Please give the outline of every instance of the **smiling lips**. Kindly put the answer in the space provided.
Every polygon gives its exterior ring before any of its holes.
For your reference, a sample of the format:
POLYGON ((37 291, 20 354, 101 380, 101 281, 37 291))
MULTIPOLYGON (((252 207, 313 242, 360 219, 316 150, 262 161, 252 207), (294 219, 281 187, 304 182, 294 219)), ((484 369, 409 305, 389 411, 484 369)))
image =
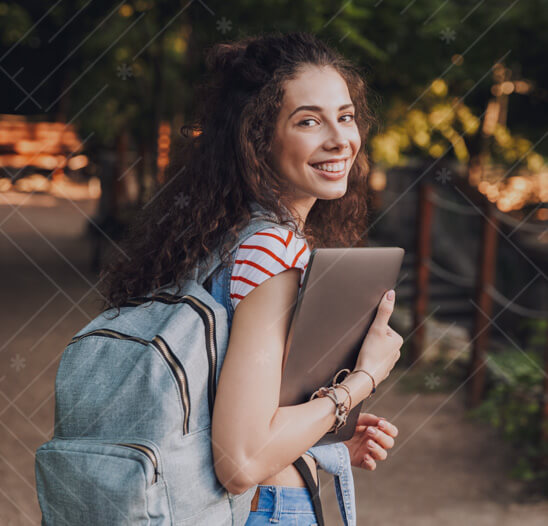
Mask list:
POLYGON ((323 176, 331 180, 340 178, 344 176, 346 172, 347 159, 342 159, 344 160, 324 162, 320 163, 310 164, 313 168, 323 176))

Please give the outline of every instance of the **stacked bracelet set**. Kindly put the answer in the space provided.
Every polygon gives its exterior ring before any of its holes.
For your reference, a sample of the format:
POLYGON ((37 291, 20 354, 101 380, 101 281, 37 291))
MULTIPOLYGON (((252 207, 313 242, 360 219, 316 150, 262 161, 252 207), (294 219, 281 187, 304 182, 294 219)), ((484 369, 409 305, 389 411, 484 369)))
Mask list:
POLYGON ((334 376, 331 387, 321 387, 311 395, 310 400, 326 397, 330 398, 335 403, 335 410, 336 420, 333 426, 327 431, 337 433, 340 428, 345 425, 350 408, 352 405, 352 401, 349 388, 347 386, 337 382, 338 378, 341 373, 346 372, 345 379, 351 374, 362 372, 368 375, 371 379, 373 384, 373 388, 367 399, 371 397, 375 393, 376 389, 375 381, 371 374, 362 369, 356 369, 351 372, 349 369, 342 369, 334 376), (347 392, 347 398, 342 402, 338 402, 337 394, 335 390, 338 386, 347 392), (348 401, 347 405, 344 404, 348 401))

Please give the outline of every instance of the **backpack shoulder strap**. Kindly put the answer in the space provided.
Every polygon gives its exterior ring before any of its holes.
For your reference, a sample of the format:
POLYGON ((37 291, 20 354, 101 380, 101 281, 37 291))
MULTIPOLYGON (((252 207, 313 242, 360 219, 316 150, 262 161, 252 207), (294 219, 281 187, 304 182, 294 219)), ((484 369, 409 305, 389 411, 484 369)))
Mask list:
MULTIPOLYGON (((230 248, 230 253, 234 250, 250 236, 263 229, 274 226, 279 226, 287 229, 288 226, 277 223, 272 215, 261 214, 253 214, 248 224, 239 231, 237 239, 230 248)), ((194 278, 201 286, 207 280, 222 263, 219 254, 220 247, 211 253, 209 258, 199 263, 194 272, 194 278)))
POLYGON ((318 526, 324 526, 323 512, 319 492, 319 484, 317 485, 314 480, 311 472, 306 462, 301 456, 296 459, 293 464, 304 479, 311 496, 318 526))

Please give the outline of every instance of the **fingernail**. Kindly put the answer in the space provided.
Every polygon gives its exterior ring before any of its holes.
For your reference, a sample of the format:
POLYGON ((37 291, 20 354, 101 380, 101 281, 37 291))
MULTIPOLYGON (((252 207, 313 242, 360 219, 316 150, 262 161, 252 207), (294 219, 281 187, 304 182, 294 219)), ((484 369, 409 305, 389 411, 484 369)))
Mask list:
POLYGON ((394 299, 395 291, 392 289, 390 289, 387 294, 387 298, 388 300, 392 300, 394 299))
POLYGON ((366 432, 371 435, 374 436, 376 433, 376 429, 373 427, 368 427, 366 432))
POLYGON ((385 429, 386 427, 386 422, 382 420, 378 422, 378 427, 382 429, 385 429))
POLYGON ((375 442, 371 440, 369 440, 368 439, 367 444, 369 447, 373 447, 375 444, 375 442))

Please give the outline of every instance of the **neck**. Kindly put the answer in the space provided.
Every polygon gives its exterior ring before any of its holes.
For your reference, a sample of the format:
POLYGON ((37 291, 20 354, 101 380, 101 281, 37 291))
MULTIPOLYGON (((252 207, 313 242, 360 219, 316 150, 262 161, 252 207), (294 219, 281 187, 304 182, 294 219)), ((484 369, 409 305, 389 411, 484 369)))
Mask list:
POLYGON ((297 223, 298 227, 301 232, 304 232, 304 226, 306 222, 306 219, 310 210, 316 201, 317 198, 313 197, 308 197, 291 201, 288 205, 289 210, 295 219, 297 223))

